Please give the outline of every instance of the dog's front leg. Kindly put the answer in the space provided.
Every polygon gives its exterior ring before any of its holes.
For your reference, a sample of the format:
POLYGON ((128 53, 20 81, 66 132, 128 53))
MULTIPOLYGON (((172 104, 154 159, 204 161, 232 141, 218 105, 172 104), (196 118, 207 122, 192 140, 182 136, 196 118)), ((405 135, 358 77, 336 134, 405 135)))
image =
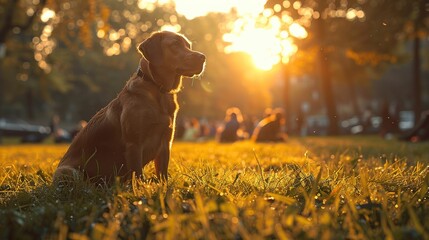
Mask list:
POLYGON ((133 143, 127 143, 126 146, 125 157, 126 161, 126 165, 128 172, 128 178, 132 178, 132 173, 135 172, 136 177, 142 177, 142 166, 143 168, 142 161, 142 146, 141 144, 133 143))
POLYGON ((170 148, 168 143, 164 143, 160 150, 160 151, 158 155, 155 160, 155 166, 156 174, 159 179, 163 181, 167 181, 168 177, 168 167, 170 156, 170 148))
POLYGON ((167 148, 161 150, 158 156, 155 160, 155 165, 156 173, 158 178, 163 181, 167 181, 168 179, 168 167, 170 155, 170 150, 167 148))

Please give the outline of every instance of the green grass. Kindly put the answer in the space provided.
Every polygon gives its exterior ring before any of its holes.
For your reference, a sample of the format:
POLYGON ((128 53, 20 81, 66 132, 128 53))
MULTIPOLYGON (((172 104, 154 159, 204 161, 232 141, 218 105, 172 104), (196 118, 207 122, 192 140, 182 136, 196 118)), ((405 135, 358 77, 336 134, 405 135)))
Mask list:
POLYGON ((247 141, 232 144, 202 143, 174 143, 169 172, 170 176, 168 185, 158 183, 153 176, 154 168, 152 163, 145 168, 145 181, 135 180, 129 185, 117 184, 111 187, 94 186, 82 181, 75 183, 67 189, 57 189, 51 186, 52 174, 68 145, 14 145, 0 146, 0 239, 235 239, 429 239, 429 167, 429 143, 414 144, 382 140, 377 137, 313 137, 309 138, 292 138, 285 144, 255 144, 247 141))

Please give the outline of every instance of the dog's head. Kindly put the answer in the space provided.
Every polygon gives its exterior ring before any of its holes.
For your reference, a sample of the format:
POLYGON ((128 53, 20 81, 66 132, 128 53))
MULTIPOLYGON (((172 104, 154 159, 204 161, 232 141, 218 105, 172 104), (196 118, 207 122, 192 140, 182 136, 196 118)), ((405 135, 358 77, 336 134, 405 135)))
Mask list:
POLYGON ((199 74, 203 71, 205 64, 205 55, 199 52, 191 50, 191 43, 185 36, 171 32, 163 31, 154 33, 139 45, 138 49, 144 57, 151 65, 165 69, 165 71, 174 71, 174 74, 191 77, 199 74))

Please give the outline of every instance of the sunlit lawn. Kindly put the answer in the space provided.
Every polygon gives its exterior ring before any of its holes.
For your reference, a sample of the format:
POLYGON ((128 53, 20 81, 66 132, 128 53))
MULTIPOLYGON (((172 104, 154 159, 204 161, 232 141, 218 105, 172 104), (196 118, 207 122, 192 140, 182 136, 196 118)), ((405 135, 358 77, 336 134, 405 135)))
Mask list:
POLYGON ((429 225, 429 168, 429 143, 410 144, 396 141, 387 141, 375 137, 325 137, 293 138, 284 144, 258 144, 243 142, 225 145, 213 142, 203 143, 175 143, 169 170, 170 176, 168 186, 157 183, 152 174, 154 170, 153 163, 145 168, 146 179, 127 186, 95 187, 80 181, 66 190, 51 188, 51 175, 68 145, 0 145, 0 239, 140 239, 146 237, 150 239, 377 239, 385 238, 406 239, 428 239, 429 225))

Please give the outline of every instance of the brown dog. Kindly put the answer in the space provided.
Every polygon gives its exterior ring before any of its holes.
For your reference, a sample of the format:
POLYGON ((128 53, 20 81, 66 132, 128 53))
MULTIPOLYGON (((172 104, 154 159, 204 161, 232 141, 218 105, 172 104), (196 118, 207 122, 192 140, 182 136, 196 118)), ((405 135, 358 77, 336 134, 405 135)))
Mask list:
POLYGON ((117 176, 129 179, 134 172, 137 177, 142 176, 142 168, 153 159, 155 163, 156 173, 160 179, 167 180, 167 172, 174 132, 175 120, 178 107, 176 94, 180 89, 182 76, 192 77, 202 72, 205 65, 205 57, 202 53, 191 50, 190 42, 184 36, 170 32, 156 32, 139 45, 138 49, 143 56, 137 73, 132 76, 118 96, 96 114, 74 139, 65 155, 60 162, 54 176, 54 183, 82 171, 84 177, 96 182, 110 182, 117 176))

